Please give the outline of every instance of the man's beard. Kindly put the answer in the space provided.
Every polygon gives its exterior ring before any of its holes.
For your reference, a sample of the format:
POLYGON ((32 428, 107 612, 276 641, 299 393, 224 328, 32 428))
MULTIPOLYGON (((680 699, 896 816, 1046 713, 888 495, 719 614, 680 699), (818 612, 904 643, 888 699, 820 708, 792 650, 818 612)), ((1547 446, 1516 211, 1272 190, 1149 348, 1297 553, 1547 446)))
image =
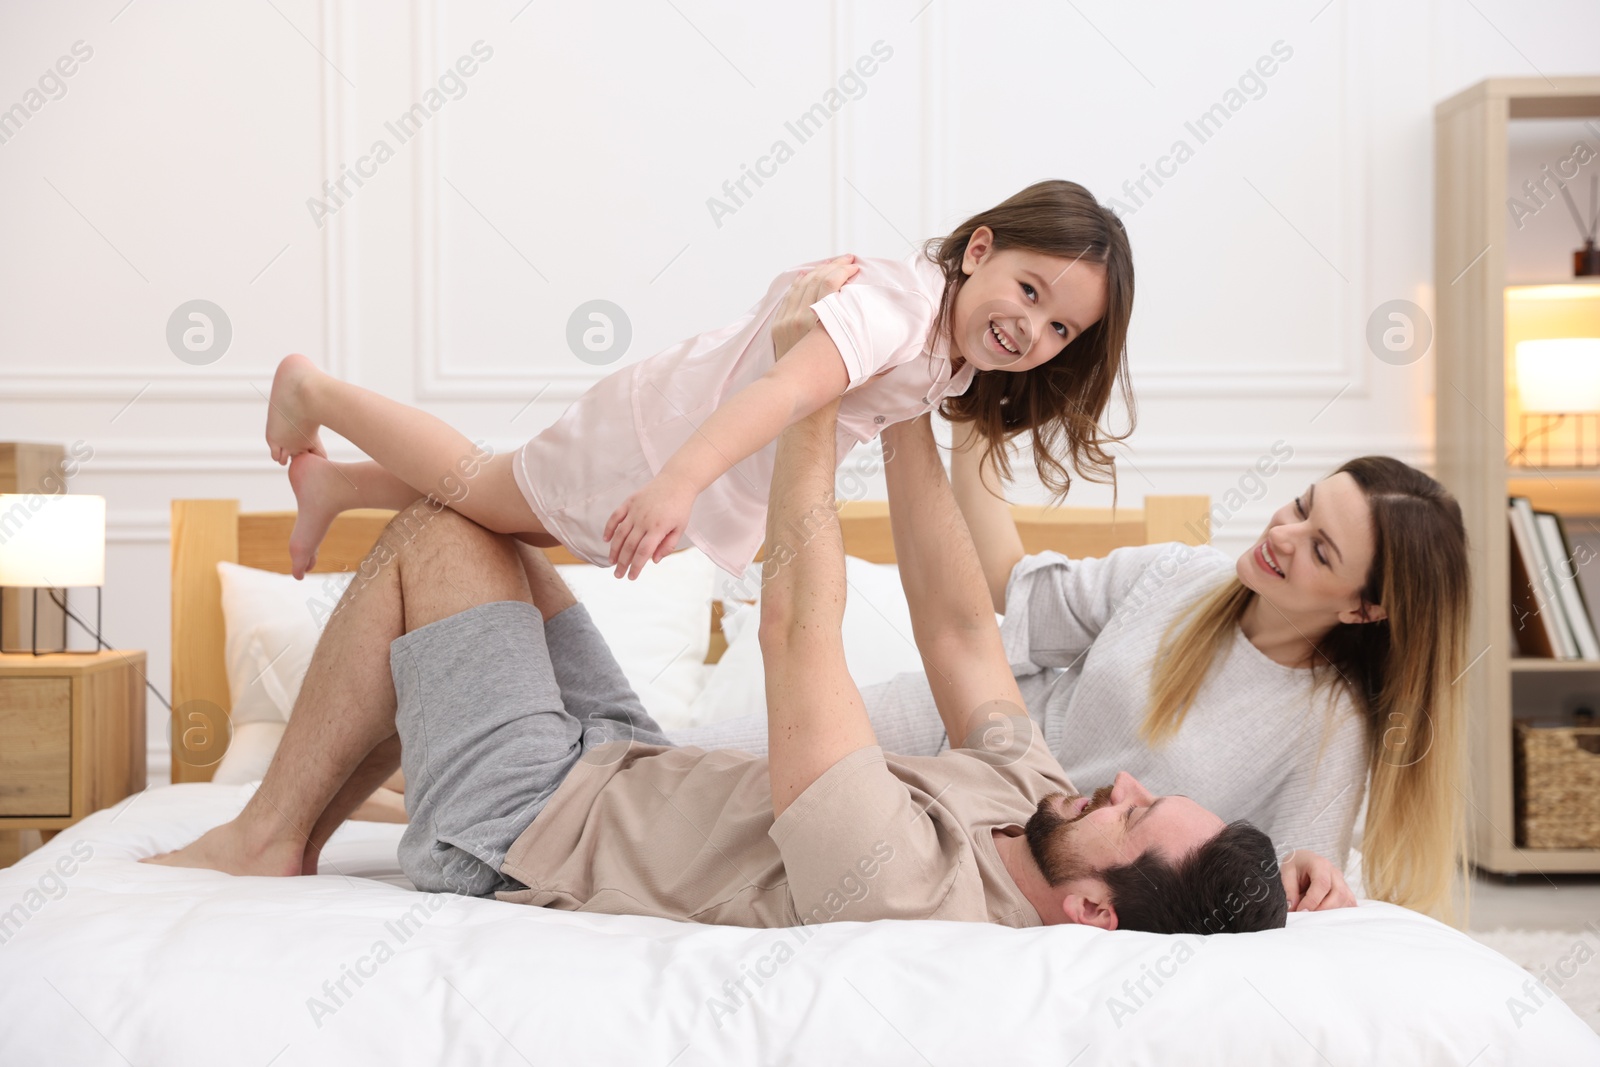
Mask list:
POLYGON ((1110 804, 1112 787, 1108 785, 1095 790, 1090 802, 1082 813, 1068 818, 1057 813, 1051 805, 1063 793, 1053 793, 1041 800, 1036 811, 1025 824, 1025 834, 1032 854, 1048 885, 1055 887, 1093 873, 1074 847, 1072 825, 1090 812, 1110 804))

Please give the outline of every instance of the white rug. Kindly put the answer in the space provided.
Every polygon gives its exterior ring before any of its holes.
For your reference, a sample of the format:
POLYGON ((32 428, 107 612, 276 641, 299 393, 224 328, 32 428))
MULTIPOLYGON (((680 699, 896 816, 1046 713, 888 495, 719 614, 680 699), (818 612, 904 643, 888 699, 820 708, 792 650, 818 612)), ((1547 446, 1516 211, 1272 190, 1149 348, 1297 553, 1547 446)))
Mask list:
POLYGON ((1531 977, 1522 994, 1507 1000, 1507 1010, 1515 1021, 1526 1019, 1555 996, 1563 1000, 1590 1027, 1600 1033, 1600 924, 1593 923, 1580 932, 1563 931, 1496 930, 1491 932, 1469 931, 1471 937, 1503 954, 1529 972, 1531 977))

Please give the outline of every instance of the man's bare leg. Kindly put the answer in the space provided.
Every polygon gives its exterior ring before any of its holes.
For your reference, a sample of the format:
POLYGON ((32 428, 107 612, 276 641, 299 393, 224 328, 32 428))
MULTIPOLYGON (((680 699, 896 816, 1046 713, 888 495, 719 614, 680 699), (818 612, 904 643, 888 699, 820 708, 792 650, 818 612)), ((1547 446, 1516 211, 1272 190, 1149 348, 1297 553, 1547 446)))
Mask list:
POLYGON ((343 822, 352 817, 399 823, 406 822, 403 795, 391 794, 399 805, 375 804, 363 813, 374 793, 381 790, 381 784, 393 775, 401 762, 401 746, 398 734, 393 734, 367 754, 326 807, 311 832, 305 845, 300 874, 317 875, 320 854, 327 841, 343 822))
POLYGON ((352 820, 399 824, 407 824, 410 820, 405 808, 404 791, 395 789, 385 784, 373 791, 357 808, 350 817, 352 820))
MULTIPOLYGON (((319 820, 307 843, 302 869, 302 874, 316 874, 320 851, 333 832, 349 817, 359 817, 363 808, 382 821, 405 822, 403 776, 399 772, 401 750, 397 733, 374 749, 350 777, 319 820), (375 803, 379 793, 389 794, 375 803)), ((528 599, 528 592, 545 621, 575 603, 576 599, 542 551, 515 540, 508 542, 525 574, 529 589, 520 597, 505 596, 498 599, 528 599)), ((402 592, 409 590, 416 596, 415 569, 409 575, 402 573, 402 592)), ((463 594, 460 586, 446 585, 467 608, 471 594, 463 594)), ((444 609, 424 607, 424 611, 444 609)), ((446 576, 445 583, 454 581, 446 576)))
POLYGON ((409 821, 405 808, 405 776, 403 770, 397 769, 367 797, 349 818, 360 820, 399 823, 405 823, 409 821))
POLYGON ((542 619, 546 622, 578 601, 543 551, 530 546, 519 537, 515 549, 525 574, 533 604, 540 610, 542 619))
MULTIPOLYGON (((399 569, 378 561, 393 558, 397 550, 392 525, 381 536, 343 596, 315 650, 287 728, 260 787, 235 819, 208 832, 187 847, 151 858, 146 862, 209 868, 242 875, 288 876, 301 873, 309 835, 322 813, 359 764, 383 740, 394 733, 394 695, 388 661, 388 644, 404 632, 399 569)), ((400 515, 413 517, 414 508, 400 515)))
POLYGON ((291 875, 316 866, 316 854, 332 832, 393 769, 388 743, 395 734, 395 698, 389 666, 389 645, 397 636, 477 605, 504 600, 532 601, 516 542, 480 528, 456 514, 420 502, 401 513, 384 532, 346 592, 317 647, 290 722, 263 783, 238 817, 178 851, 151 858, 150 862, 211 868, 237 874, 291 875), (360 771, 364 780, 350 781, 360 771))
MULTIPOLYGON (((421 502, 404 514, 413 517, 391 526, 391 540, 399 543, 388 569, 398 572, 402 632, 407 633, 482 604, 511 600, 530 601, 529 585, 519 552, 535 553, 547 569, 550 565, 543 555, 509 537, 492 533, 454 512, 421 502)), ((327 804, 305 842, 301 873, 317 874, 320 852, 328 839, 382 783, 395 777, 402 756, 398 734, 394 732, 394 698, 386 644, 383 655, 388 709, 387 726, 390 733, 367 753, 327 804)), ((575 601, 551 568, 549 575, 566 595, 568 604, 575 601)))

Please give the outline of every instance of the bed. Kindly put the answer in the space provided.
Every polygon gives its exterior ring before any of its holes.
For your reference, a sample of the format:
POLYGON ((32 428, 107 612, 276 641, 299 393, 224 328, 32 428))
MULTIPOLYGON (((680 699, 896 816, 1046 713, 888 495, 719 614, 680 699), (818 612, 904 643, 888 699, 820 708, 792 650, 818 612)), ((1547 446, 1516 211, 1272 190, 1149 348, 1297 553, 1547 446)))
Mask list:
MULTIPOLYGON (((1056 927, 1018 931, 974 924, 884 922, 763 931, 562 912, 413 891, 394 860, 400 825, 350 821, 329 842, 316 878, 260 879, 138 865, 135 858, 179 846, 238 812, 256 785, 211 781, 229 726, 206 717, 230 711, 217 563, 282 570, 283 516, 243 514, 231 501, 175 502, 173 593, 175 731, 192 733, 171 785, 154 787, 81 821, 0 875, 0 1064, 647 1064, 869 1062, 887 1064, 1467 1064, 1600 1063, 1600 1037, 1510 960, 1443 924, 1386 903, 1291 917, 1284 931, 1204 938, 1056 927)), ((1206 501, 1149 499, 1141 513, 1020 512, 1028 545, 1087 554, 1149 539, 1204 540, 1206 501)), ((893 562, 882 506, 851 505, 842 513, 848 550, 881 565, 893 562)), ((321 561, 327 569, 354 566, 385 517, 358 513, 342 520, 321 561)), ((707 636, 707 660, 723 650, 707 636)))

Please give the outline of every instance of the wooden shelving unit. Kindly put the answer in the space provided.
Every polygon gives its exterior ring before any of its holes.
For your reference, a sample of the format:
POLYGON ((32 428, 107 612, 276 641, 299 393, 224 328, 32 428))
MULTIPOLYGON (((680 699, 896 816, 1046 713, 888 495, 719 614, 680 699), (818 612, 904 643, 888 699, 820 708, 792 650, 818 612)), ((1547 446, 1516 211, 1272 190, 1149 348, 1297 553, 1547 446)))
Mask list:
POLYGON ((1536 509, 1576 514, 1600 515, 1600 472, 1532 471, 1506 462, 1519 434, 1508 408, 1508 364, 1506 251, 1508 235, 1508 126, 1517 119, 1600 117, 1600 77, 1556 77, 1489 79, 1437 105, 1435 117, 1435 240, 1437 475, 1461 502, 1472 552, 1473 598, 1468 657, 1479 657, 1461 679, 1469 720, 1469 841, 1475 865, 1499 873, 1600 872, 1600 850, 1516 848, 1513 770, 1513 690, 1518 680, 1571 684, 1572 688, 1600 692, 1600 664, 1516 658, 1510 630, 1510 550, 1506 505, 1508 495, 1530 496, 1536 509))

